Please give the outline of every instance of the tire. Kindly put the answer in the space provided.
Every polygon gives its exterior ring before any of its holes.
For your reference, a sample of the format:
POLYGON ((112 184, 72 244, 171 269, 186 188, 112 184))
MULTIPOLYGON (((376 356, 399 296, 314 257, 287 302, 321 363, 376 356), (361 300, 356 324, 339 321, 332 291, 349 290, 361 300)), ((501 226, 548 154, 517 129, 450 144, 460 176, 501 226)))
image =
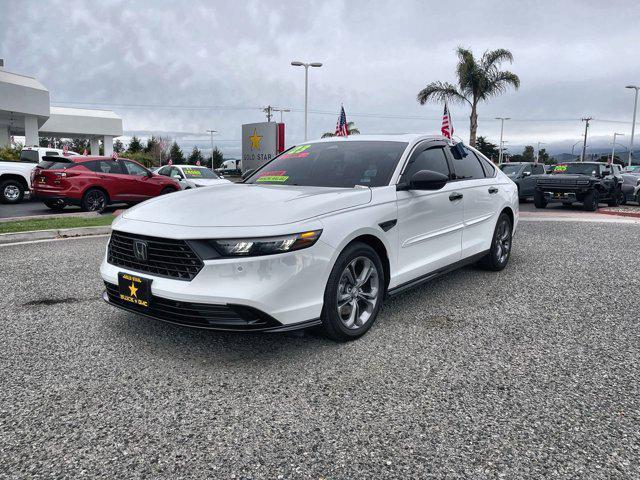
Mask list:
POLYGON ((161 190, 160 195, 164 195, 176 192, 177 191, 173 188, 169 187, 166 187, 161 190))
POLYGON ((540 209, 546 208, 546 207, 548 203, 544 196, 543 192, 537 190, 534 194, 534 204, 536 208, 542 208, 540 209))
POLYGON ((12 179, 8 179, 0 182, 0 203, 9 204, 15 204, 19 203, 24 199, 25 189, 23 185, 20 181, 12 179))
POLYGON ((84 211, 89 211, 93 212, 102 213, 108 204, 109 202, 107 194, 103 190, 95 188, 91 188, 84 194, 81 202, 81 206, 84 211))
POLYGON ((599 192, 596 190, 592 190, 587 193, 584 197, 583 202, 584 210, 589 211, 597 211, 599 203, 599 192))
POLYGON ((61 211, 64 209, 65 205, 63 201, 43 201, 44 204, 50 209, 54 211, 61 211))
POLYGON ((622 204, 622 197, 623 195, 621 191, 616 190, 613 194, 612 199, 607 202, 608 207, 616 207, 622 204))
POLYGON ((324 295, 324 304, 321 316, 323 333, 332 340, 343 342, 357 339, 366 333, 371 327, 375 321, 384 298, 386 282, 382 263, 378 255, 373 248, 363 243, 355 242, 346 247, 344 251, 339 255, 329 277, 324 295), (369 274, 363 284, 359 287, 366 266, 369 270, 369 274), (343 304, 339 305, 339 295, 343 304))
POLYGON ((503 212, 499 217, 495 228, 490 249, 488 254, 477 263, 481 268, 492 271, 500 271, 504 269, 509 261, 512 243, 512 223, 509 216, 503 212))

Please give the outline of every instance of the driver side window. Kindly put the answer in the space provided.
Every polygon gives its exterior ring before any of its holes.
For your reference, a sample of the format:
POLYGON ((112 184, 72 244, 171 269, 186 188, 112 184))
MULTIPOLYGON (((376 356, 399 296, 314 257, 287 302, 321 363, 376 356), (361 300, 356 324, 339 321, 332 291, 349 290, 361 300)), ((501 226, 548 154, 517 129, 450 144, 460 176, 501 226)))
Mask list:
POLYGON ((440 173, 449 177, 450 173, 449 168, 443 147, 433 147, 414 153, 409 161, 401 178, 400 183, 408 183, 416 172, 423 170, 430 170, 440 173))

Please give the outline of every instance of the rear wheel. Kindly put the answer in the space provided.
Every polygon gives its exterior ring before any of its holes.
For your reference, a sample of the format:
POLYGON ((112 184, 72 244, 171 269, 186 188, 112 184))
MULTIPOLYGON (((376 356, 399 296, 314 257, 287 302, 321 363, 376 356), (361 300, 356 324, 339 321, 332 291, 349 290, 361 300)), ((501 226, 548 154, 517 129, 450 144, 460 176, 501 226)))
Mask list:
POLYGON ((51 200, 47 201, 42 202, 50 209, 54 211, 61 211, 64 209, 65 205, 63 201, 59 200, 51 200))
POLYGON ((599 192, 596 190, 592 190, 585 195, 583 200, 584 210, 589 211, 597 211, 599 203, 599 192))
POLYGON ((508 262, 510 255, 512 243, 512 224, 510 218, 506 213, 502 213, 498 219, 495 229, 489 253, 477 263, 479 266, 485 269, 493 271, 499 271, 505 268, 508 262))
POLYGON ((18 203, 22 201, 24 197, 25 190, 24 186, 19 180, 9 179, 4 181, 0 182, 0 202, 7 204, 13 204, 18 203))
POLYGON ((366 333, 372 326, 378 314, 384 294, 386 284, 381 260, 373 248, 363 243, 357 242, 350 245, 340 254, 332 270, 325 290, 323 310, 321 316, 322 325, 325 335, 336 341, 347 341, 357 339, 366 333))
POLYGON ((607 203, 609 207, 616 207, 622 204, 622 192, 619 190, 617 190, 613 192, 612 197, 607 203))
POLYGON ((99 189, 94 188, 88 190, 84 195, 82 199, 81 205, 84 211, 88 211, 101 213, 106 207, 108 203, 108 199, 107 194, 103 191, 99 189))
POLYGON ((534 194, 534 204, 536 208, 546 208, 548 202, 547 201, 544 197, 544 193, 540 191, 536 191, 534 194))

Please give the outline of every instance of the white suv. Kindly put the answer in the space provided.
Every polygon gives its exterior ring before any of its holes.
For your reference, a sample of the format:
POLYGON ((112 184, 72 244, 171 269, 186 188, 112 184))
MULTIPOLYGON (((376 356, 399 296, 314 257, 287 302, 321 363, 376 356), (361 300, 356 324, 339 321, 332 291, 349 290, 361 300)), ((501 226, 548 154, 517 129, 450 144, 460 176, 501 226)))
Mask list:
POLYGON ((100 272, 107 288, 102 297, 109 303, 132 312, 183 325, 224 330, 286 330, 321 325, 328 336, 338 341, 358 338, 372 326, 386 295, 393 295, 463 265, 476 262, 493 271, 506 267, 519 214, 517 186, 478 151, 438 136, 414 135, 390 136, 358 136, 309 142, 289 149, 250 175, 243 183, 186 191, 150 200, 121 214, 113 223, 113 231, 100 272))
MULTIPOLYGON (((30 192, 31 182, 31 173, 44 156, 61 156, 65 154, 63 150, 59 149, 35 147, 26 147, 22 149, 19 161, 3 161, 0 158, 0 203, 19 203, 24 199, 25 193, 30 192)), ((79 154, 70 151, 65 153, 72 156, 79 154)))

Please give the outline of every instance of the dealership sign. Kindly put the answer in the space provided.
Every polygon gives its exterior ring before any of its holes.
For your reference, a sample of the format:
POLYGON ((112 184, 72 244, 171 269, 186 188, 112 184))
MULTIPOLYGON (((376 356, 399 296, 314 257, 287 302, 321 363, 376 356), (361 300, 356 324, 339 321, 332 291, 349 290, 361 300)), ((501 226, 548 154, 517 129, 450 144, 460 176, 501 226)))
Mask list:
POLYGON ((242 162, 241 169, 244 172, 250 169, 256 169, 272 159, 276 155, 284 150, 284 141, 285 123, 263 122, 261 123, 244 124, 242 127, 242 162))

